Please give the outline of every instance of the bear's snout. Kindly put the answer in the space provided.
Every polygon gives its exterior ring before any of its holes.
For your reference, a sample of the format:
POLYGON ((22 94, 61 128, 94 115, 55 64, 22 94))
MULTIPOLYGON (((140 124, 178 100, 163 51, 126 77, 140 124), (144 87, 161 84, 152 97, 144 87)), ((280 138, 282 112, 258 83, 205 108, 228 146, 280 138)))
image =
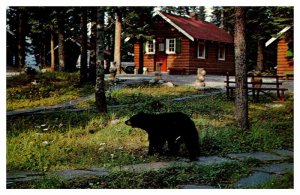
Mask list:
POLYGON ((128 120, 124 122, 126 123, 124 124, 131 126, 132 124, 130 120, 128 120))

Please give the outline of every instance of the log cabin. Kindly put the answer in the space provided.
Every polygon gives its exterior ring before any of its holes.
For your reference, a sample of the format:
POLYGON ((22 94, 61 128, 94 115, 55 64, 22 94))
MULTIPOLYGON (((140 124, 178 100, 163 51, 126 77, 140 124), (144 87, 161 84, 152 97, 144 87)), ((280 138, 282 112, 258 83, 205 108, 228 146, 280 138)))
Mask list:
POLYGON ((274 37, 273 37, 266 42, 265 45, 267 47, 272 44, 277 44, 277 75, 280 76, 293 76, 294 72, 294 57, 292 48, 289 47, 289 39, 294 38, 289 36, 293 36, 293 30, 291 26, 287 26, 287 27, 283 29, 274 37))
POLYGON ((189 17, 185 17, 171 14, 160 11, 157 11, 154 15, 155 22, 153 39, 144 42, 136 41, 134 45, 134 65, 141 73, 143 68, 146 68, 148 72, 153 72, 158 70, 159 68, 161 72, 167 72, 170 74, 196 74, 198 68, 204 68, 208 74, 224 74, 227 72, 234 74, 234 52, 233 37, 224 30, 211 23, 198 19, 196 14, 193 14, 189 17))

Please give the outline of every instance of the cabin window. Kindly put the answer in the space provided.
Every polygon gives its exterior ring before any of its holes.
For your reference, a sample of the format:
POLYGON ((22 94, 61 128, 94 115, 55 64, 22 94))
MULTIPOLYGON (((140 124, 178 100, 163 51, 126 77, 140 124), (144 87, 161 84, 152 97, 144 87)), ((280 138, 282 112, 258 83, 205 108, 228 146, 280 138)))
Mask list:
POLYGON ((165 46, 164 43, 160 43, 159 46, 159 51, 164 51, 165 46))
POLYGON ((225 60, 225 45, 219 45, 218 54, 218 60, 225 60))
POLYGON ((147 41, 146 44, 146 54, 155 54, 155 40, 151 40, 153 41, 147 41))
POLYGON ((175 54, 176 52, 176 39, 174 38, 172 39, 166 39, 166 53, 169 54, 175 54))
POLYGON ((206 51, 205 43, 203 42, 199 42, 198 44, 198 48, 197 57, 200 59, 205 59, 206 51))

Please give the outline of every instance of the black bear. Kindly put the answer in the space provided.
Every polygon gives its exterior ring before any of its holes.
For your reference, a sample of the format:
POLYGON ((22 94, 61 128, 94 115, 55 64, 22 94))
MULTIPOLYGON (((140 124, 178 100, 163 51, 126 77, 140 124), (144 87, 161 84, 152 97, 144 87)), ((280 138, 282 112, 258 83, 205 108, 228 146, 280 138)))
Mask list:
POLYGON ((148 133, 149 147, 148 154, 152 155, 156 153, 162 154, 162 149, 166 142, 167 142, 170 155, 178 155, 179 147, 182 142, 185 144, 188 151, 190 160, 196 160, 196 158, 200 153, 198 137, 198 133, 194 123, 186 114, 179 112, 170 113, 154 114, 147 114, 142 112, 133 116, 128 120, 124 123, 134 128, 140 128, 144 130, 148 133))

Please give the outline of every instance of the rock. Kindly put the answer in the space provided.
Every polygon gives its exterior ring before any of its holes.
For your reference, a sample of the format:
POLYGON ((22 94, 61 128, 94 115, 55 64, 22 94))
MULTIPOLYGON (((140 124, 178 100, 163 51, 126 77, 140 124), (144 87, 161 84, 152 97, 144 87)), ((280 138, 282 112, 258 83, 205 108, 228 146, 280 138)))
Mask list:
POLYGON ((43 141, 42 144, 44 146, 49 145, 49 142, 47 141, 43 141))
POLYGON ((205 83, 203 82, 196 81, 194 84, 194 88, 198 90, 202 90, 205 89, 205 83))
POLYGON ((110 123, 111 125, 115 125, 119 123, 121 121, 118 119, 113 119, 115 120, 111 120, 110 123))
POLYGON ((159 81, 158 80, 154 78, 150 80, 149 79, 149 84, 155 84, 159 81))
POLYGON ((174 87, 174 84, 171 82, 167 82, 162 84, 164 86, 170 87, 174 87))
POLYGON ((268 173, 258 172, 254 172, 253 174, 248 177, 244 178, 243 178, 234 185, 235 188, 250 188, 250 187, 255 185, 262 184, 276 177, 276 176, 273 175, 268 173))
POLYGON ((204 185, 182 185, 180 186, 179 187, 179 188, 184 189, 217 189, 213 187, 212 186, 204 185))
POLYGON ((232 160, 216 156, 211 156, 207 157, 198 157, 198 160, 196 162, 199 164, 208 165, 217 164, 221 164, 227 162, 232 162, 232 160))
POLYGON ((131 165, 129 165, 121 167, 116 167, 115 170, 122 171, 130 171, 139 172, 154 171, 158 171, 156 170, 167 168, 173 166, 185 166, 190 165, 190 164, 186 162, 171 161, 169 162, 156 162, 146 163, 131 165))
POLYGON ((286 159, 286 157, 279 156, 274 154, 263 152, 256 152, 252 153, 242 153, 232 154, 228 154, 229 157, 240 160, 246 160, 250 158, 253 158, 262 161, 274 161, 286 159))
POLYGON ((273 150, 272 152, 277 154, 281 156, 289 157, 293 158, 294 156, 294 152, 292 151, 280 149, 275 149, 277 150, 273 150))
POLYGON ((267 166, 262 167, 258 167, 253 170, 258 171, 264 172, 278 174, 283 174, 289 171, 293 171, 294 169, 293 170, 294 164, 292 163, 282 163, 278 164, 274 164, 267 166))
POLYGON ((98 176, 106 176, 110 174, 103 168, 90 168, 92 169, 82 170, 66 170, 56 171, 49 174, 49 176, 60 177, 60 178, 69 180, 83 177, 98 176))
POLYGON ((164 81, 162 80, 158 80, 158 84, 164 84, 164 81))
POLYGON ((197 70, 197 74, 200 75, 201 75, 205 76, 206 74, 206 73, 205 69, 201 68, 198 68, 197 70))

